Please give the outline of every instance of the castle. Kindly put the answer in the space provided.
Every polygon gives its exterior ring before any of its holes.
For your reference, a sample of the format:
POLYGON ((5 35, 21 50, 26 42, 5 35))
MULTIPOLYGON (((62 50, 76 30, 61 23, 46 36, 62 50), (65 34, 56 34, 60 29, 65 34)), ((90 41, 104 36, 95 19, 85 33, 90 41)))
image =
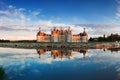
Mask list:
POLYGON ((83 33, 75 34, 73 34, 71 29, 70 28, 69 26, 68 29, 65 29, 61 27, 61 29, 57 29, 55 26, 52 30, 51 28, 51 34, 46 34, 44 31, 43 33, 39 27, 39 31, 36 36, 37 38, 37 42, 88 42, 88 35, 85 30, 85 27, 83 33))

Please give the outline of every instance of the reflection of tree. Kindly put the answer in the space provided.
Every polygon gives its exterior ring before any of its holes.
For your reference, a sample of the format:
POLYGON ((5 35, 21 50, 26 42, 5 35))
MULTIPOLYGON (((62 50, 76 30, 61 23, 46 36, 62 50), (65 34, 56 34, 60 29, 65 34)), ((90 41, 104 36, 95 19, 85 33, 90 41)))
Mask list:
POLYGON ((110 48, 106 49, 109 50, 112 52, 116 52, 120 51, 120 48, 110 48))
POLYGON ((1 67, 0 68, 0 80, 8 80, 7 77, 7 76, 4 69, 1 67))

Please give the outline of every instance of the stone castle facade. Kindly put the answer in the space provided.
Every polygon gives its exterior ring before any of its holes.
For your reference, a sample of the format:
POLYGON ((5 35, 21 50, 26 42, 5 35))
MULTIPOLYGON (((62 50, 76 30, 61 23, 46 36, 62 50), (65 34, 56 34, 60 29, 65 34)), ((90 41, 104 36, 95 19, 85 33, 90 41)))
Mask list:
POLYGON ((41 29, 39 29, 39 31, 36 36, 37 38, 37 42, 88 42, 88 35, 85 30, 85 27, 83 33, 75 34, 73 34, 71 28, 70 30, 70 26, 68 29, 65 29, 61 27, 61 29, 57 29, 55 26, 52 30, 51 28, 51 34, 46 34, 46 33, 41 31, 41 29))

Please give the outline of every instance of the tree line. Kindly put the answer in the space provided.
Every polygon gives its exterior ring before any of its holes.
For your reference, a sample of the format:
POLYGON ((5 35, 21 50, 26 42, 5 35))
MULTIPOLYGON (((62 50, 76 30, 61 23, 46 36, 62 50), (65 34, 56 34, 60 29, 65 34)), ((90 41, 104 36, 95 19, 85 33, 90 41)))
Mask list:
MULTIPOLYGON (((88 41, 89 42, 111 42, 118 41, 119 43, 120 39, 120 35, 116 34, 112 34, 106 37, 105 35, 98 37, 94 38, 90 37, 88 41)), ((36 40, 21 40, 13 41, 1 39, 0 38, 0 42, 36 42, 36 40)))
POLYGON ((120 35, 116 34, 112 34, 106 37, 105 36, 104 34, 103 37, 92 38, 92 37, 89 38, 89 42, 109 42, 120 41, 120 35))
POLYGON ((36 42, 36 40, 20 40, 12 41, 8 40, 0 39, 0 42, 36 42))
POLYGON ((8 40, 0 39, 0 42, 10 42, 10 40, 8 40))

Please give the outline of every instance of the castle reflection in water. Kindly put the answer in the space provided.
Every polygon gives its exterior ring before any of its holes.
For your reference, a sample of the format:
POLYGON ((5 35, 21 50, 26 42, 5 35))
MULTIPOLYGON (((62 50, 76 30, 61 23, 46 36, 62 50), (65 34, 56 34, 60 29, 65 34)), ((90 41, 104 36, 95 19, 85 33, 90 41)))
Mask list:
MULTIPOLYGON (((88 49, 87 48, 83 49, 74 49, 76 48, 72 49, 49 49, 45 48, 47 49, 37 49, 37 53, 39 54, 39 59, 41 55, 47 53, 45 52, 50 52, 51 53, 51 57, 55 58, 53 59, 60 58, 62 59, 63 58, 68 58, 69 59, 74 55, 73 52, 82 53, 84 58, 85 56, 88 52, 88 49)), ((116 52, 120 51, 120 48, 103 48, 103 51, 111 51, 112 54, 112 52, 116 52)))
POLYGON ((51 52, 51 57, 55 58, 54 59, 58 58, 62 58, 60 59, 68 57, 66 58, 70 59, 70 56, 71 58, 73 54, 72 53, 72 52, 76 52, 84 54, 83 55, 84 58, 85 56, 88 51, 88 49, 74 49, 70 50, 66 49, 62 50, 52 49, 53 50, 49 49, 37 49, 37 54, 38 52, 39 56, 46 53, 47 52, 51 52))

